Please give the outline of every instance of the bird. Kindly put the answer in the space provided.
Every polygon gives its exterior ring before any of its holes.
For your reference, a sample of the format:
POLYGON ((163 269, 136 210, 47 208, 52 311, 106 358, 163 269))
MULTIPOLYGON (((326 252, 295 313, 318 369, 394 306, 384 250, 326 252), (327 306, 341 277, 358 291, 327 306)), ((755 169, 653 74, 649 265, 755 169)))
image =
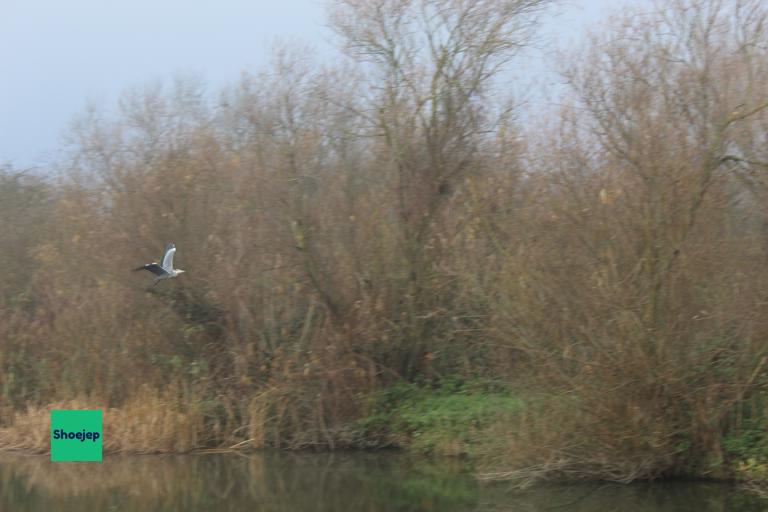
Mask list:
POLYGON ((161 259, 161 263, 150 263, 134 269, 134 271, 146 270, 152 273, 156 276, 153 282, 152 286, 155 286, 159 281, 175 277, 186 271, 173 268, 173 258, 176 251, 176 246, 172 243, 168 243, 165 248, 163 255, 161 259))

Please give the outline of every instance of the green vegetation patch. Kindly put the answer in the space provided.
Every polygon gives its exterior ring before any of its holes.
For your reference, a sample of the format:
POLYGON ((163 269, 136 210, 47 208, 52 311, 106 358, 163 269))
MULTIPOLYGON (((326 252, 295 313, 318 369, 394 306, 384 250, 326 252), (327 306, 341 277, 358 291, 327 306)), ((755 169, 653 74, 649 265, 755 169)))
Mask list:
POLYGON ((746 402, 744 406, 746 418, 739 429, 735 429, 723 438, 723 449, 733 462, 732 466, 736 476, 743 479, 764 482, 768 482, 768 427, 768 420, 765 409, 766 397, 762 394, 757 397, 746 402))
POLYGON ((522 408, 522 400, 496 383, 480 382, 465 383, 447 383, 438 388, 422 387, 412 384, 400 384, 380 392, 375 396, 371 414, 359 422, 363 437, 369 439, 378 439, 380 444, 404 446, 421 453, 449 455, 473 455, 473 449, 482 439, 486 430, 491 424, 507 419, 522 408))

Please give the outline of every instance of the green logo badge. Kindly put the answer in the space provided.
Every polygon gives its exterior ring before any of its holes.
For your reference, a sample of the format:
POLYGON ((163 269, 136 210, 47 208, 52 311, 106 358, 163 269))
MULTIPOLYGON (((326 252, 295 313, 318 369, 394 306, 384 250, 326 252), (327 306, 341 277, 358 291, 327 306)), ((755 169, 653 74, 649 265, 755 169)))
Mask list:
POLYGON ((73 462, 102 461, 102 410, 51 410, 51 461, 58 462, 73 462))

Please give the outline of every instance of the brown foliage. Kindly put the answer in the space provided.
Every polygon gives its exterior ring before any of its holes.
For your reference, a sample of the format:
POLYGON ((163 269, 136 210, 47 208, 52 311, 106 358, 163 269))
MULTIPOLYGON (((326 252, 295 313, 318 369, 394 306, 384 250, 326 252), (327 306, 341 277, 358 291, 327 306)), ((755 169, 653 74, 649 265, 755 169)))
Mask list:
MULTIPOLYGON (((23 318, 14 305, 4 314, 0 370, 6 426, 22 417, 10 413, 77 396, 150 424, 177 426, 183 439, 157 439, 156 450, 185 449, 197 446, 334 446, 355 441, 348 424, 365 413, 366 396, 383 385, 401 378, 435 380, 450 372, 470 376, 487 366, 482 346, 484 302, 462 292, 464 255, 454 253, 470 232, 470 244, 481 245, 465 186, 486 165, 479 151, 491 141, 482 102, 497 68, 523 43, 540 0, 496 2, 345 3, 344 29, 407 21, 430 50, 421 58, 412 42, 394 43, 393 51, 413 54, 409 62, 375 61, 372 68, 351 63, 336 69, 318 69, 301 49, 278 48, 270 68, 223 91, 214 105, 200 84, 186 79, 129 92, 121 99, 119 116, 109 120, 96 110, 87 111, 71 132, 72 151, 61 180, 50 185, 56 199, 34 210, 49 219, 43 231, 23 223, 13 224, 16 232, 30 234, 8 258, 32 262, 18 280, 35 303, 23 318), (176 263, 188 272, 182 278, 145 291, 146 281, 126 270, 153 259, 168 240, 177 244, 176 263), (376 84, 381 76, 393 78, 382 91, 376 84)), ((119 449, 146 451, 153 444, 136 446, 127 430, 119 449)), ((357 44, 359 34, 348 32, 348 43, 357 44)), ((381 33, 362 44, 381 44, 381 33)))
MULTIPOLYGON (((224 91, 213 105, 198 84, 184 82, 125 95, 118 118, 106 121, 90 111, 72 134, 76 142, 67 174, 34 209, 40 228, 15 223, 13 249, 2 257, 23 267, 0 277, 17 291, 3 295, 0 360, 3 409, 10 412, 77 396, 183 432, 183 439, 157 441, 160 450, 205 446, 335 446, 360 443, 349 424, 368 413, 368 395, 399 379, 431 384, 444 378, 498 377, 549 398, 533 400, 519 425, 499 425, 496 465, 625 479, 688 471, 713 472, 724 457, 722 436, 738 431, 747 412, 740 406, 765 385, 766 349, 766 133, 768 106, 765 13, 759 2, 676 1, 650 14, 619 19, 611 31, 590 41, 563 71, 572 89, 539 127, 511 125, 504 106, 492 95, 495 73, 521 43, 539 2, 381 2, 341 1, 332 21, 356 61, 336 69, 317 69, 301 52, 278 49, 273 67, 224 91), (169 240, 178 245, 177 262, 187 273, 150 291, 130 268, 149 260, 169 240), (12 300, 24 293, 26 309, 12 300), (151 419, 155 407, 170 410, 151 419)), ((151 450, 127 440, 120 449, 151 450)))
MULTIPOLYGON (((730 165, 728 153, 735 150, 742 133, 754 133, 768 115, 768 88, 752 79, 765 71, 765 11, 755 2, 740 2, 735 9, 720 2, 676 2, 652 15, 620 19, 613 32, 591 42, 586 48, 587 61, 575 63, 564 72, 575 92, 543 150, 534 149, 537 195, 528 214, 526 239, 507 255, 500 272, 495 323, 504 339, 511 339, 536 369, 535 383, 568 397, 540 411, 541 419, 563 418, 554 424, 524 423, 512 439, 510 454, 517 464, 568 474, 589 474, 621 480, 685 472, 723 474, 723 436, 739 432, 739 403, 763 387, 766 358, 766 252, 760 199, 740 187, 744 171, 730 165)), ((757 175, 764 170, 753 164, 746 174, 757 175)))

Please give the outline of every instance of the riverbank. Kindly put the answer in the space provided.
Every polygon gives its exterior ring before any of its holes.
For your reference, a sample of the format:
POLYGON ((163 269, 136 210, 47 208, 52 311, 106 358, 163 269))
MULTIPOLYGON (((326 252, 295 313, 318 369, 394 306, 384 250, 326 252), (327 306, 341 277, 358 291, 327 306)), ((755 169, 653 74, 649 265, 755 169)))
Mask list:
POLYGON ((223 405, 202 402, 184 403, 173 392, 159 393, 148 388, 120 407, 105 407, 100 402, 86 398, 52 403, 44 407, 29 407, 25 410, 13 412, 0 428, 0 448, 20 449, 43 453, 49 449, 50 409, 103 409, 104 451, 119 453, 183 453, 202 449, 246 450, 266 447, 313 450, 398 448, 425 455, 476 456, 482 437, 492 423, 511 419, 524 406, 520 399, 496 383, 475 382, 471 384, 449 383, 435 389, 406 384, 396 385, 361 399, 360 409, 366 413, 344 424, 330 425, 325 432, 289 432, 280 430, 282 415, 293 415, 293 411, 284 410, 285 404, 252 401, 260 406, 253 409, 248 420, 230 432, 223 432, 224 418, 214 418, 209 415, 223 405))
MULTIPOLYGON (((103 408, 98 402, 85 399, 59 402, 14 413, 0 428, 0 449, 46 454, 50 445, 50 409, 103 409, 104 452, 110 454, 176 454, 205 451, 246 452, 268 448, 317 451, 394 449, 412 454, 470 459, 479 479, 504 480, 523 486, 539 481, 592 479, 625 482, 636 480, 686 477, 747 482, 760 493, 768 487, 768 433, 755 422, 744 425, 741 431, 728 433, 719 441, 720 453, 697 454, 690 445, 678 443, 673 453, 660 453, 662 447, 649 445, 645 453, 633 450, 608 452, 594 449, 588 458, 582 451, 605 438, 599 430, 585 428, 586 415, 579 417, 577 403, 572 397, 556 397, 515 390, 496 381, 457 382, 444 382, 440 387, 399 384, 362 398, 360 409, 365 415, 341 425, 334 425, 325 432, 280 432, 276 403, 271 410, 261 409, 249 417, 251 421, 230 432, 221 430, 222 420, 216 422, 204 403, 182 403, 169 392, 163 394, 147 389, 120 407, 103 408), (318 440, 301 444, 279 444, 281 439, 318 440)), ((616 431, 626 443, 630 438, 626 432, 616 431)))

